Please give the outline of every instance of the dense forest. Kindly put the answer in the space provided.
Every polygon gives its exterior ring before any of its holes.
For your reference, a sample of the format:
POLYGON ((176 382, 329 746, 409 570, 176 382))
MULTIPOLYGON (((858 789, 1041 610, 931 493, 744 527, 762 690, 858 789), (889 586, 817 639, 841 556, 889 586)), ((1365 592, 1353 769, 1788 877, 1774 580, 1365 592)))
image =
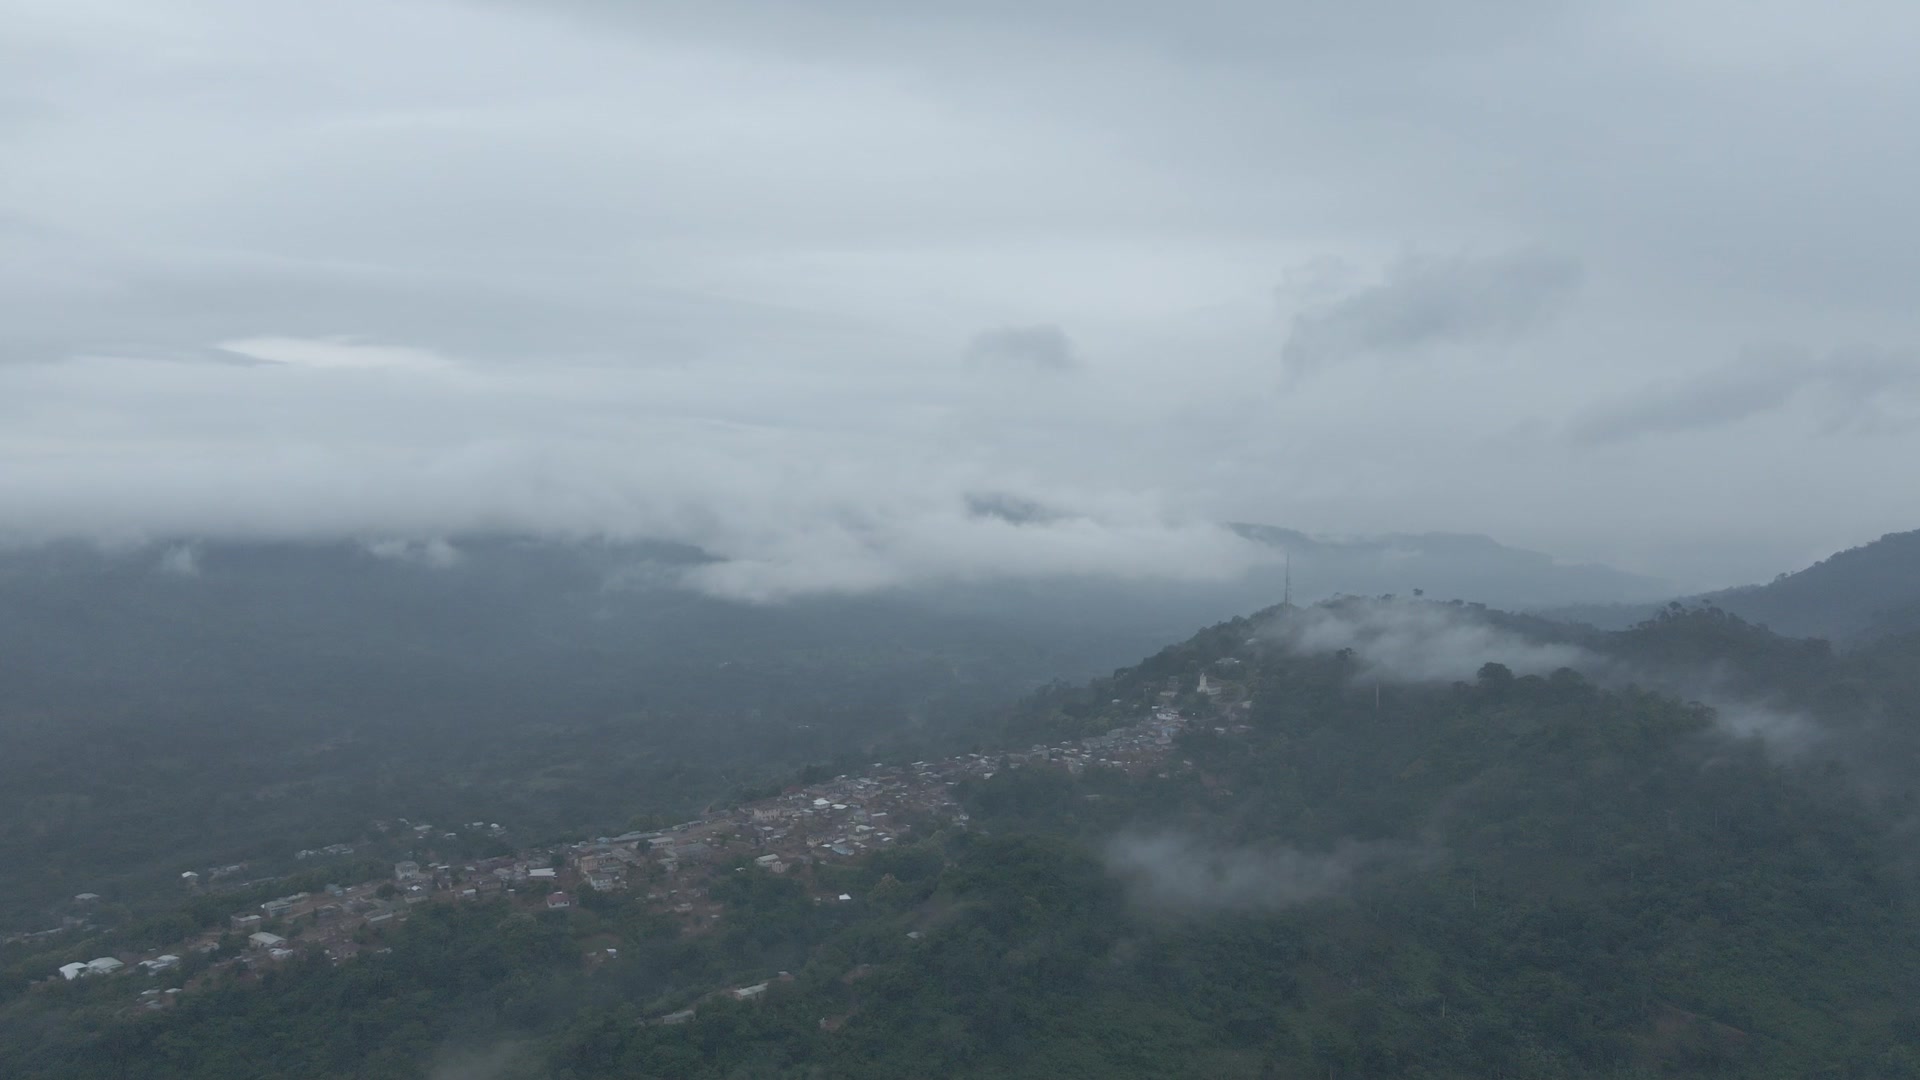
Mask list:
POLYGON ((24 1077, 1374 1077, 1920 1076, 1920 871, 1910 853, 1920 802, 1897 778, 1914 759, 1920 639, 1896 637, 1852 654, 1779 637, 1716 609, 1672 609, 1627 633, 1524 637, 1531 623, 1452 604, 1351 601, 1230 621, 1103 680, 1045 690, 1001 716, 999 738, 1008 749, 1092 735, 1160 701, 1195 715, 1159 770, 1064 769, 1015 761, 958 791, 970 820, 921 828, 894 849, 796 881, 743 865, 713 886, 722 916, 692 932, 628 895, 587 896, 572 910, 527 913, 497 903, 428 908, 384 941, 385 951, 336 966, 313 960, 199 988, 162 1013, 128 1016, 130 980, 38 986, 0 1009, 8 1075, 24 1077), (1462 637, 1490 655, 1457 678, 1408 678, 1381 666, 1404 625, 1462 637), (1347 648, 1302 649, 1301 634, 1333 618, 1361 628, 1347 648), (1714 671, 1713 705, 1679 691, 1685 672, 1714 671), (1572 648, 1593 672, 1524 670, 1563 655, 1572 648), (761 980, 768 988, 751 1002, 715 992, 761 980), (1793 720, 1768 726, 1742 721, 1743 710, 1793 720))

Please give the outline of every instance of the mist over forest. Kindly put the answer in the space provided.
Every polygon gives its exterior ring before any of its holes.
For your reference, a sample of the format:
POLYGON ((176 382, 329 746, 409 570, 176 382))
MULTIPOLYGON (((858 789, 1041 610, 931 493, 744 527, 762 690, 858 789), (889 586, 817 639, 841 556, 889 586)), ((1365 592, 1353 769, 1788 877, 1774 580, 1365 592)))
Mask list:
MULTIPOLYGON (((1084 581, 752 603, 706 596, 677 575, 709 557, 686 547, 488 538, 430 544, 195 542, 36 545, 6 554, 5 848, 41 872, 9 884, 0 1036, 18 1075, 239 1076, 267 1067, 246 1031, 280 1030, 276 1060, 307 1074, 412 1076, 477 1060, 500 1075, 894 1075, 907 1060, 939 1060, 955 1074, 1085 1068, 1251 1076, 1293 1067, 1465 1074, 1542 1065, 1561 1075, 1788 1075, 1836 1060, 1875 1076, 1905 1065, 1901 1013, 1864 1025, 1822 1012, 1780 977, 1832 1001, 1911 979, 1920 883, 1911 766, 1920 756, 1918 637, 1888 630, 1829 641, 1786 637, 1713 603, 1675 599, 1624 631, 1410 590, 1312 598, 1304 582, 1361 570, 1381 546, 1345 541, 1282 556, 1280 600, 1159 648, 1155 628, 1212 602, 1194 590, 1084 581), (775 822, 906 783, 897 831, 795 850, 775 822), (567 911, 535 886, 475 897, 475 875, 545 863, 573 882, 567 911), (63 956, 182 956, 152 976, 62 978, 63 956), (623 876, 584 870, 605 851, 686 829, 657 866, 635 853, 623 876), (281 939, 270 962, 230 927, 252 904, 281 939), (430 979, 452 948, 487 972, 455 988, 430 979), (1221 948, 1244 958, 1212 996, 1168 993, 1218 973, 1221 948), (731 1004, 726 988, 777 975, 766 1004, 731 1004), (378 883, 432 861, 419 901, 378 883), (366 1032, 347 1047, 326 1040, 326 1016, 366 1032), (1115 1043, 1112 1014, 1153 1035, 1115 1043), (334 891, 369 913, 324 916, 334 891), (461 1034, 476 1009, 502 1031, 461 1034), (1467 974, 1436 982, 1420 955, 1467 974), (152 1012, 142 994, 182 989, 152 1012), (528 992, 565 1007, 529 1012, 528 992), (315 1001, 371 993, 363 1007, 315 1001), (385 904, 406 921, 375 929, 385 904)), ((1897 573, 1872 590, 1823 589, 1804 607, 1771 597, 1903 563, 1903 534, 1731 596, 1873 627, 1909 602, 1897 573)), ((1434 543, 1421 568, 1445 592, 1450 541, 1434 543)), ((1566 579, 1533 585, 1556 613, 1566 579)))
POLYGON ((1305 3, 1299 1, 613 4, 604 0, 0 0, 0 1076, 8 1080, 1354 1080, 1920 1079, 1920 532, 1909 462, 1920 461, 1920 70, 1913 2, 1305 3))

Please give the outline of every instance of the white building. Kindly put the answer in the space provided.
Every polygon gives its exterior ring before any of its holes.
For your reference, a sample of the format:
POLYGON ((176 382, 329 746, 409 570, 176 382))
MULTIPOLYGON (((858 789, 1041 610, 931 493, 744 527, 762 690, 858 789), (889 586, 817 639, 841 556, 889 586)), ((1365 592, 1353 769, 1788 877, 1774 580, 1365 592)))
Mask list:
POLYGON ((279 935, 263 931, 254 933, 249 936, 249 941, 254 947, 269 948, 275 948, 285 945, 286 939, 279 935))
POLYGON ((87 963, 74 962, 62 966, 58 969, 61 975, 68 981, 72 981, 89 972, 87 963))
POLYGON ((119 960, 112 957, 101 957, 91 961, 86 966, 88 974, 104 975, 119 972, 125 965, 119 960))

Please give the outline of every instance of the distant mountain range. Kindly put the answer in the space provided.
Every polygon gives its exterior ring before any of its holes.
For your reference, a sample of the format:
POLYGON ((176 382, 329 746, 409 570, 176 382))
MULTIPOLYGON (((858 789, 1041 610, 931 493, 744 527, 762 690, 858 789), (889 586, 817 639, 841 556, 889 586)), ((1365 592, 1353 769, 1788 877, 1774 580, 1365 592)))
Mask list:
MULTIPOLYGON (((1681 598, 1680 603, 1713 605, 1786 636, 1824 638, 1846 645, 1920 630, 1920 530, 1885 535, 1873 542, 1837 553, 1796 573, 1781 575, 1770 583, 1738 587, 1681 598)), ((1620 629, 1652 615, 1660 605, 1650 604, 1570 605, 1544 612, 1552 616, 1586 622, 1603 629, 1620 629)))
MULTIPOLYGON (((521 693, 557 678, 568 700, 590 685, 615 698, 640 696, 660 706, 767 708, 794 701, 798 683, 821 671, 825 653, 862 656, 853 669, 891 688, 883 697, 906 709, 958 689, 1007 697, 1054 678, 1079 678, 1103 672, 1210 623, 1278 602, 1288 587, 1281 559, 1237 579, 1207 583, 1068 577, 913 587, 857 596, 817 596, 757 607, 705 596, 679 585, 685 571, 713 557, 686 545, 640 542, 568 542, 505 536, 473 536, 430 542, 172 540, 116 550, 69 542, 0 552, 0 664, 11 669, 9 695, 56 682, 144 694, 159 688, 325 678, 329 688, 364 686, 365 672, 402 671, 407 682, 443 677, 449 687, 478 687, 504 678, 521 693), (735 672, 719 686, 708 675, 730 664, 735 672)), ((1266 525, 1238 524, 1241 537, 1287 551, 1294 599, 1308 601, 1340 594, 1414 593, 1510 608, 1652 600, 1670 593, 1661 583, 1599 566, 1568 565, 1479 536, 1436 534, 1329 540, 1266 525)))
MULTIPOLYGON (((256 695, 283 710, 285 688, 307 686, 319 699, 378 712, 397 702, 460 701, 505 716, 527 706, 591 713, 641 702, 660 711, 783 713, 849 706, 891 717, 1009 697, 1049 681, 1101 674, 1205 625, 1277 603, 1288 589, 1300 604, 1339 595, 1421 595, 1620 628, 1649 616, 1674 594, 1665 583, 1596 564, 1570 564, 1481 536, 1442 533, 1331 539, 1265 524, 1235 523, 1238 535, 1287 554, 1236 579, 1214 582, 1066 578, 923 586, 754 607, 703 595, 681 585, 683 572, 713 557, 687 545, 472 536, 431 543, 175 540, 113 550, 70 542, 0 551, 0 703, 35 708, 82 698, 95 704, 218 699, 228 708, 256 695)), ((1790 635, 1850 640, 1920 628, 1920 531, 1889 535, 1770 583, 1689 597, 1790 635)))

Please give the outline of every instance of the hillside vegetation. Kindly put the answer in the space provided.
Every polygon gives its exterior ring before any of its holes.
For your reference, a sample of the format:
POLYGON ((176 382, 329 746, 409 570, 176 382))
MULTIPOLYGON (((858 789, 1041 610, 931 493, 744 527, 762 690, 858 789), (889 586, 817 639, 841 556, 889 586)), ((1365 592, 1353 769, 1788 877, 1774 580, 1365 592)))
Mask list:
POLYGON ((4 1014, 17 1076, 422 1076, 446 1060, 485 1061, 495 1076, 584 1077, 1895 1077, 1920 1075, 1920 887, 1909 851, 1920 809, 1909 787, 1881 783, 1859 763, 1913 750, 1915 642, 1888 643, 1870 657, 1847 657, 1772 636, 1720 611, 1677 611, 1629 633, 1567 641, 1605 674, 1523 673, 1490 658, 1456 678, 1405 679, 1382 666, 1385 629, 1415 624, 1529 663, 1559 656, 1463 607, 1358 602, 1229 621, 1102 681, 1040 693, 1002 719, 1010 750, 1086 736, 1151 707, 1177 707, 1193 718, 1160 768, 1067 770, 1017 758, 958 792, 971 820, 905 836, 903 846, 806 883, 745 868, 713 892, 725 909, 714 930, 688 934, 618 894, 534 917, 483 904, 423 914, 391 941, 391 955, 277 971, 262 981, 199 994, 156 1017, 121 1021, 100 987, 30 995, 4 1014), (1635 666, 1650 655, 1718 666, 1730 695, 1713 708, 1651 688, 1669 676, 1635 666), (1298 626, 1333 617, 1363 628, 1345 649, 1302 651, 1298 626), (1741 730, 1730 715, 1737 703, 1761 701, 1805 727, 1741 730), (755 1002, 706 995, 787 971, 755 1002), (582 966, 582 953, 609 944, 619 959, 582 966), (852 902, 819 904, 808 894, 844 888, 852 902), (697 1014, 673 1026, 657 1018, 687 1005, 697 1014))

